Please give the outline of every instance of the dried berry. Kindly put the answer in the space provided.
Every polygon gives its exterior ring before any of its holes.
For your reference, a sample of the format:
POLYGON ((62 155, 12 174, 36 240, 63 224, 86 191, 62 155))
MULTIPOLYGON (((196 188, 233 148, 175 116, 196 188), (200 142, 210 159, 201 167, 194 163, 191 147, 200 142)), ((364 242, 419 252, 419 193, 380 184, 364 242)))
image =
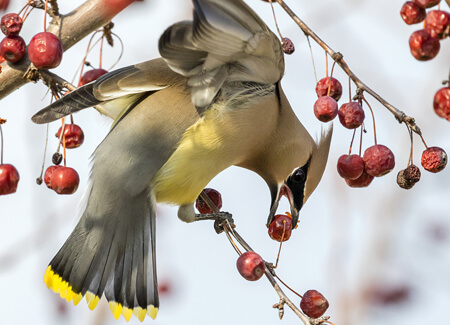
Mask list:
POLYGON ((321 79, 320 79, 317 84, 315 89, 318 97, 327 96, 328 94, 328 90, 330 87, 330 91, 329 96, 333 98, 337 101, 341 98, 342 92, 342 86, 340 82, 336 79, 334 78, 326 77, 321 79), (331 80, 331 87, 330 84, 330 78, 331 80))
POLYGON ((300 307, 306 316, 316 319, 320 317, 325 313, 329 306, 327 299, 319 292, 315 290, 309 290, 304 293, 300 303, 300 307))
POLYGON ((338 159, 337 168, 338 172, 341 177, 345 179, 355 180, 363 174, 364 170, 364 162, 362 158, 358 155, 343 155, 338 159))
POLYGON ((265 265, 264 261, 261 256, 254 252, 250 251, 242 254, 238 259, 236 265, 239 272, 246 280, 251 281, 255 281, 260 279, 264 275, 265 269, 265 265))
POLYGON ((418 5, 412 1, 408 1, 403 4, 403 5, 401 9, 400 14, 405 23, 409 25, 419 23, 421 22, 425 19, 426 15, 426 10, 418 5))
MULTIPOLYGON (((210 188, 206 188, 203 190, 207 195, 213 202, 219 210, 221 209, 222 205, 222 201, 221 194, 217 191, 214 189, 210 188)), ((213 211, 203 199, 199 196, 196 201, 196 207, 198 211, 202 214, 214 213, 213 212, 213 211)))
POLYGON ((53 154, 52 159, 52 163, 56 165, 59 165, 62 161, 63 157, 61 153, 57 152, 53 154))
POLYGON ((293 43, 289 38, 285 37, 283 38, 282 39, 282 49, 284 53, 288 54, 292 54, 295 50, 295 48, 293 43))
POLYGON ((448 158, 446 152, 442 148, 436 147, 428 147, 422 154, 421 163, 425 170, 435 173, 442 171, 445 167, 447 163, 448 158))
POLYGON ((4 57, 6 61, 13 63, 18 62, 22 58, 26 51, 26 45, 22 37, 18 36, 7 36, 1 41, 0 46, 0 53, 2 57, 4 57))
POLYGON ((444 87, 437 91, 437 92, 434 97, 433 106, 434 109, 437 115, 450 121, 450 87, 444 87))
POLYGON ((333 120, 336 116, 338 112, 338 106, 336 100, 329 96, 323 96, 319 98, 318 98, 314 105, 314 113, 317 118, 321 121, 323 122, 327 122, 333 120))
POLYGON ((0 21, 0 27, 3 33, 7 36, 17 36, 22 28, 23 22, 20 16, 15 13, 11 13, 3 16, 0 21))
POLYGON ((440 3, 441 0, 413 0, 413 2, 417 4, 419 6, 423 8, 429 8, 434 6, 440 3))
POLYGON ((444 39, 449 35, 450 27, 450 13, 440 10, 433 10, 428 12, 425 19, 424 29, 429 32, 432 36, 436 36, 440 39, 444 39))
POLYGON ((439 53, 440 47, 439 39, 436 37, 431 35, 428 31, 424 30, 418 30, 411 35, 409 40, 409 44, 412 55, 418 60, 425 61, 433 59, 439 53))
POLYGON ((397 182, 400 187, 405 189, 409 189, 413 187, 420 179, 421 175, 421 173, 418 167, 414 165, 409 165, 406 169, 402 170, 400 170, 397 176, 397 182))
POLYGON ((291 236, 292 230, 292 218, 286 215, 276 215, 273 220, 270 224, 268 229, 269 237, 276 241, 281 242, 281 241, 283 237, 283 242, 288 240, 291 236))
POLYGON ((361 105, 357 102, 351 102, 349 103, 343 104, 340 108, 338 112, 339 120, 343 126, 349 129, 354 129, 360 126, 363 122, 365 118, 365 114, 363 109, 361 105))
POLYGON ((395 159, 394 155, 391 150, 387 147, 383 145, 375 145, 366 149, 364 153, 363 158, 365 166, 365 171, 370 175, 375 177, 379 177, 384 175, 390 172, 395 166, 395 159))

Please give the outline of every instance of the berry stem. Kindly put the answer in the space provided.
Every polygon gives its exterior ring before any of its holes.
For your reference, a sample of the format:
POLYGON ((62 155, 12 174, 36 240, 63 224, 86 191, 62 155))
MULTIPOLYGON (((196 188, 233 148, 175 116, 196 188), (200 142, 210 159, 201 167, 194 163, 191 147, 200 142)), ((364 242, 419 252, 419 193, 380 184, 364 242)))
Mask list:
POLYGON ((99 61, 99 69, 103 68, 102 67, 102 63, 103 49, 104 40, 104 37, 102 34, 100 46, 99 61))
POLYGON ((49 124, 50 123, 47 123, 46 132, 46 136, 44 148, 43 160, 42 162, 41 171, 39 177, 38 176, 37 181, 40 180, 42 183, 42 177, 44 172, 45 164, 46 153, 48 144, 49 125, 49 124))
POLYGON ((65 119, 63 116, 62 121, 62 130, 61 128, 62 136, 63 151, 64 167, 66 167, 66 152, 65 135, 65 119))
POLYGON ((352 146, 355 138, 356 130, 355 128, 353 134, 351 141, 348 155, 350 156, 352 151, 352 146))
POLYGON ((428 147, 422 135, 423 134, 419 134, 420 137, 423 143, 426 148, 427 150, 428 148, 428 147))
POLYGON ((316 69, 314 57, 310 40, 309 36, 306 36, 309 48, 312 61, 313 69, 316 83, 317 85, 318 81, 316 69))
POLYGON ((374 140, 376 146, 377 144, 377 140, 376 127, 374 113, 370 105, 366 99, 361 95, 360 99, 361 99, 366 103, 370 110, 372 116, 373 122, 374 136, 374 140))
POLYGON ((277 21, 275 12, 272 0, 269 0, 271 7, 273 15, 276 28, 278 33, 280 37, 280 39, 283 39, 283 37, 279 28, 277 21))
POLYGON ((276 278, 288 289, 296 295, 300 297, 301 298, 303 298, 303 296, 299 294, 294 290, 291 288, 284 282, 277 276, 279 275, 275 275, 276 278))
POLYGON ((349 76, 348 81, 349 97, 349 102, 353 101, 352 100, 351 93, 351 79, 349 76))
POLYGON ((326 77, 328 77, 328 55, 326 51, 325 50, 326 64, 326 77))
POLYGON ((281 252, 282 244, 284 239, 286 227, 286 222, 287 221, 283 220, 283 230, 280 243, 279 248, 275 265, 273 268, 276 269, 278 265, 279 260, 281 252))
MULTIPOLYGON (((331 91, 332 80, 334 69, 336 62, 334 61, 332 66, 330 75, 329 80, 329 84, 327 94, 327 96, 329 96, 331 91)), ((327 62, 328 64, 328 60, 327 58, 327 62)))
POLYGON ((84 69, 84 67, 86 64, 87 57, 90 52, 95 45, 100 41, 100 39, 95 42, 91 47, 92 42, 96 34, 100 32, 102 30, 96 30, 91 37, 88 43, 88 44, 85 55, 82 61, 81 67, 78 84, 81 82, 81 79, 83 75, 84 69))
POLYGON ((242 253, 236 244, 233 240, 229 232, 227 227, 223 227, 224 230, 228 239, 235 250, 239 256, 243 254, 242 253))
POLYGON ((408 131, 410 138, 410 153, 407 167, 412 164, 413 164, 413 134, 411 129, 407 126, 408 131))
POLYGON ((46 19, 47 15, 48 3, 49 0, 46 0, 44 10, 44 32, 46 32, 46 19))
POLYGON ((362 146, 363 138, 364 122, 361 126, 360 140, 359 155, 360 157, 362 153, 362 146))

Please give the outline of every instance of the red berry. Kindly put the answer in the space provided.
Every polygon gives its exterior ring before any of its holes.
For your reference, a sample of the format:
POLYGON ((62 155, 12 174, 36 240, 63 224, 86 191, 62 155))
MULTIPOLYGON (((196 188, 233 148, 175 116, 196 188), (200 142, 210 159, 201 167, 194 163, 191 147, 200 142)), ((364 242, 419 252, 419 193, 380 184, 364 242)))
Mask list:
POLYGON ((60 63, 62 59, 63 51, 61 42, 57 36, 49 32, 42 32, 37 34, 32 38, 28 47, 28 51, 29 57, 32 63, 39 69, 49 69, 57 67, 60 63))
POLYGON ((309 290, 304 293, 300 303, 300 307, 306 316, 316 319, 320 317, 325 313, 329 306, 329 304, 327 300, 322 294, 315 290, 309 290))
POLYGON ((329 96, 333 98, 337 101, 341 98, 342 92, 342 86, 340 82, 336 79, 335 78, 331 78, 331 87, 329 87, 330 83, 330 78, 328 77, 327 77, 320 79, 316 86, 315 90, 318 97, 327 96, 328 92, 328 88, 330 88, 330 92, 329 96))
POLYGON ((18 35, 22 27, 23 22, 21 17, 15 13, 9 13, 11 14, 7 14, 2 17, 0 23, 0 27, 3 33, 7 36, 14 36, 18 35))
MULTIPOLYGON (((72 148, 76 148, 82 145, 84 141, 84 134, 82 130, 78 125, 74 124, 66 124, 64 130, 65 145, 68 149, 72 148)), ((61 134, 62 127, 60 127, 56 135, 57 138, 59 138, 61 134)))
POLYGON ((422 154, 421 163, 425 170, 435 173, 442 171, 445 167, 447 163, 448 158, 446 152, 442 148, 436 147, 428 147, 422 154))
POLYGON ((370 175, 365 171, 364 170, 360 177, 354 180, 346 179, 345 180, 348 186, 352 187, 353 188, 359 188, 368 187, 374 178, 374 177, 370 175))
POLYGON ((338 106, 336 100, 329 96, 323 96, 319 98, 318 98, 314 105, 314 113, 317 118, 321 121, 323 122, 327 122, 333 120, 336 116, 338 112, 338 106))
POLYGON ((291 54, 295 51, 295 47, 293 43, 289 38, 285 37, 283 38, 282 39, 282 48, 283 52, 287 54, 291 54))
POLYGON ((6 11, 9 5, 10 1, 11 0, 0 0, 0 11, 6 11))
POLYGON ((365 114, 363 109, 361 105, 357 102, 351 102, 349 103, 343 104, 340 108, 338 112, 340 123, 345 127, 349 129, 354 129, 360 126, 363 122, 365 118, 365 114))
POLYGON ((441 0, 413 0, 413 2, 417 4, 419 6, 423 8, 429 8, 434 6, 440 3, 441 0))
POLYGON ((364 170, 364 162, 362 158, 358 155, 343 155, 338 159, 337 168, 338 172, 341 177, 345 179, 355 180, 359 178, 363 174, 364 170))
POLYGON ((265 269, 265 265, 264 261, 261 256, 254 252, 250 251, 242 254, 238 259, 236 265, 238 270, 242 277, 249 281, 255 281, 260 279, 264 275, 265 269))
POLYGON ((426 10, 418 5, 412 1, 408 1, 403 4, 403 5, 401 9, 400 14, 405 23, 409 25, 419 23, 421 22, 425 19, 426 15, 426 10))
POLYGON ((444 39, 449 35, 450 27, 450 13, 444 11, 438 10, 432 10, 426 15, 424 29, 429 32, 432 36, 436 36, 440 39, 444 39))
POLYGON ((450 87, 444 87, 437 91, 437 92, 434 97, 433 107, 437 115, 450 121, 450 87))
MULTIPOLYGON (((219 210, 221 209, 222 205, 222 201, 221 194, 217 191, 214 189, 210 188, 206 188, 203 190, 207 195, 213 202, 219 210)), ((198 211, 202 214, 214 213, 213 212, 213 211, 203 199, 199 196, 196 201, 196 207, 198 211)))
POLYGON ((8 62, 14 63, 20 60, 23 56, 26 50, 26 45, 22 37, 18 36, 7 36, 1 41, 0 46, 0 53, 4 58, 8 62))
POLYGON ((410 49, 412 54, 417 60, 424 61, 430 60, 434 58, 439 53, 440 47, 439 39, 433 36, 425 30, 418 30, 413 33, 410 37, 409 42, 410 49))
MULTIPOLYGON (((4 62, 5 61, 4 57, 0 54, 0 63, 4 62)), ((1 73, 1 69, 0 71, 1 73)))
POLYGON ((51 184, 52 188, 56 193, 61 194, 71 194, 75 193, 78 187, 79 183, 79 176, 77 172, 73 168, 67 167, 61 167, 55 169, 52 174, 51 180, 51 184))
POLYGON ((47 168, 44 174, 44 181, 47 187, 51 189, 52 189, 51 180, 53 173, 56 169, 63 167, 59 165, 52 165, 47 168))
POLYGON ((292 228, 292 218, 286 215, 276 215, 273 220, 270 224, 268 230, 269 235, 272 239, 276 241, 281 242, 282 238, 283 237, 283 238, 283 242, 288 240, 291 236, 292 228), (283 231, 284 233, 284 237, 283 235, 283 231))
POLYGON ((375 177, 379 177, 384 175, 390 172, 395 166, 395 159, 394 155, 390 149, 383 145, 375 145, 366 149, 364 153, 363 158, 365 166, 365 171, 370 175, 375 177))
POLYGON ((78 87, 80 87, 95 80, 101 76, 107 73, 109 71, 102 69, 93 69, 84 73, 78 85, 78 87))
POLYGON ((20 179, 19 174, 17 170, 13 165, 9 164, 4 164, 0 165, 0 195, 4 195, 14 193, 16 192, 19 180, 20 179))

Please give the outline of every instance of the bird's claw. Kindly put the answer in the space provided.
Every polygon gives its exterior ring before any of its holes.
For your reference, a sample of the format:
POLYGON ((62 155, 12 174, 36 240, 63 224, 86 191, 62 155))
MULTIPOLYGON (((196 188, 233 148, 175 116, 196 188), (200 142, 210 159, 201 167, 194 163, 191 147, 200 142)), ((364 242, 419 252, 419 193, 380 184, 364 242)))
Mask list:
POLYGON ((220 211, 222 212, 203 214, 196 214, 196 221, 205 220, 214 220, 214 228, 217 234, 223 233, 224 229, 224 223, 227 223, 230 227, 234 227, 234 221, 231 214, 227 212, 224 212, 220 211))

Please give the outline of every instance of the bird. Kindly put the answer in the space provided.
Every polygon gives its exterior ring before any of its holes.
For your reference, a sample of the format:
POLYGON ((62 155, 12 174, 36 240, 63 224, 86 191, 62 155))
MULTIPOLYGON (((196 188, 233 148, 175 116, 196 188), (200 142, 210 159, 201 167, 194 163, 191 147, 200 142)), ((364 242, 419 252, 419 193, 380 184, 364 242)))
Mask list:
POLYGON ((74 230, 49 264, 44 276, 46 285, 65 299, 76 304, 85 296, 90 310, 94 308, 104 294, 116 319, 122 315, 128 321, 133 313, 141 322, 148 316, 155 318, 159 308, 155 252, 156 202, 179 205, 177 216, 184 222, 195 222, 201 215, 195 213, 194 202, 201 192, 216 175, 231 166, 238 166, 258 174, 266 183, 270 192, 270 208, 267 225, 272 222, 282 195, 288 197, 294 228, 298 222, 299 212, 319 183, 326 168, 333 126, 321 132, 320 140, 315 141, 295 114, 281 86, 285 65, 280 41, 259 16, 242 0, 193 0, 193 20, 177 22, 166 29, 159 39, 158 47, 161 57, 110 72, 64 96, 35 114, 31 121, 41 124, 50 122, 92 106, 114 120, 109 132, 94 152, 85 210, 74 230))

